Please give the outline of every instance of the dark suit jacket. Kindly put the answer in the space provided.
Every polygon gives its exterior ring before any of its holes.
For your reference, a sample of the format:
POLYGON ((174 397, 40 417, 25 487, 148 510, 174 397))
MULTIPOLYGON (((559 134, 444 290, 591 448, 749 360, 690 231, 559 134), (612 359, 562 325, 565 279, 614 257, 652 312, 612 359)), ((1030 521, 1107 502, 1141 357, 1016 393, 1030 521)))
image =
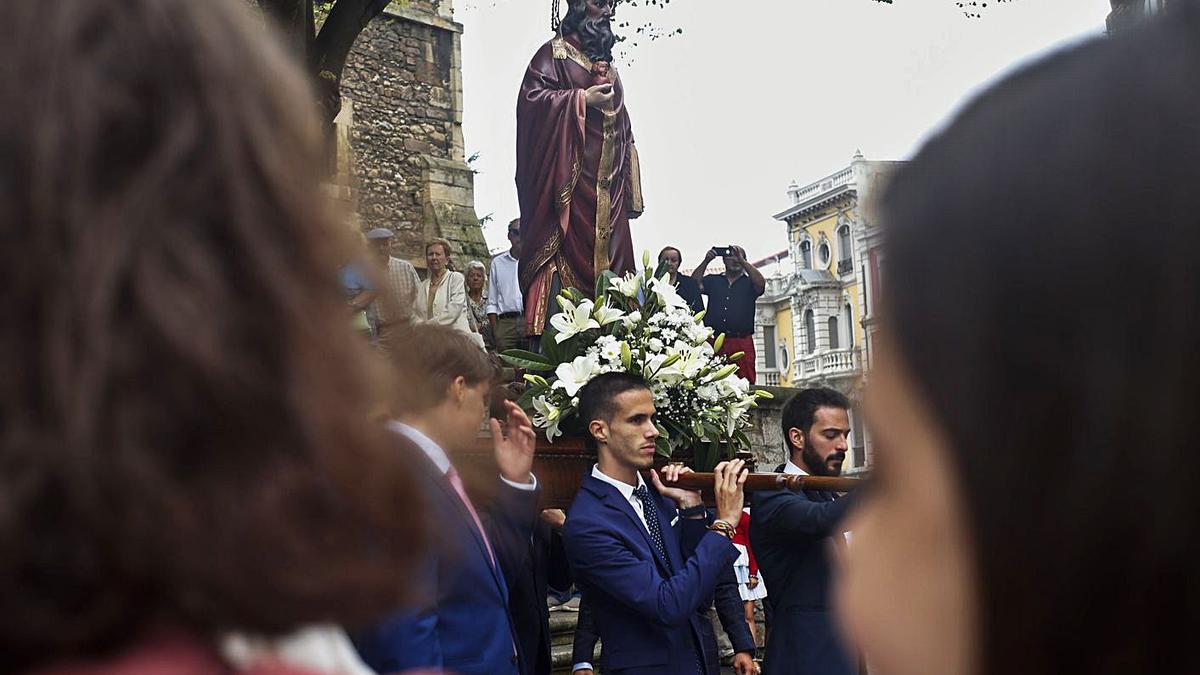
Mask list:
POLYGON ((492 539, 494 547, 509 549, 500 559, 512 561, 503 571, 508 582, 509 608, 517 636, 517 646, 521 657, 522 675, 551 675, 551 638, 549 628, 547 599, 547 574, 551 529, 546 522, 536 519, 531 536, 523 540, 515 538, 515 531, 498 528, 489 529, 498 533, 492 539))
POLYGON ((669 560, 663 560, 629 502, 613 486, 590 476, 586 476, 570 511, 563 534, 566 551, 580 589, 587 598, 603 648, 600 666, 605 673, 635 675, 695 675, 699 664, 710 675, 697 650, 703 643, 702 624, 719 576, 736 559, 737 551, 727 538, 706 530, 707 520, 680 519, 674 505, 648 486, 656 501, 664 545, 669 560))
MULTIPOLYGON (((734 570, 730 567, 719 576, 713 597, 706 603, 706 607, 715 605, 719 621, 730 640, 735 652, 755 653, 756 647, 745 619, 743 606, 734 570)), ((599 638, 595 631, 587 598, 581 598, 578 622, 574 638, 572 663, 593 662, 595 648, 599 638)), ((717 640, 710 621, 705 620, 701 624, 700 629, 705 661, 711 673, 720 673, 720 655, 717 640)))
POLYGON ((499 545, 510 538, 528 541, 537 507, 538 492, 517 490, 501 482, 488 533, 500 565, 492 566, 483 538, 462 501, 442 473, 420 449, 401 438, 427 487, 425 517, 436 528, 429 552, 420 570, 411 578, 397 580, 425 595, 412 607, 405 608, 376 626, 352 634, 352 640, 365 664, 382 673, 418 668, 442 668, 463 675, 517 675, 520 671, 519 657, 513 651, 518 640, 508 609, 509 591, 502 569, 514 569, 519 562, 511 559, 511 547, 499 545))
POLYGON ((814 492, 771 491, 753 493, 750 531, 751 546, 769 591, 766 601, 771 607, 770 638, 766 647, 763 671, 775 675, 853 675, 857 672, 853 658, 845 649, 835 629, 829 605, 830 568, 829 554, 830 538, 843 534, 839 525, 852 502, 852 498, 835 499, 831 494, 814 492))

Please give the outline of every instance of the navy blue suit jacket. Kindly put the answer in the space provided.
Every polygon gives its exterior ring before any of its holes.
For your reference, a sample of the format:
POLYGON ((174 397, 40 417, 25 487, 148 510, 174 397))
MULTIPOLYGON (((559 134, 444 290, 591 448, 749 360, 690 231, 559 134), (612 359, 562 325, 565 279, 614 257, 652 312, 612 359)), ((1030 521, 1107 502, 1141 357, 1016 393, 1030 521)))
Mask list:
POLYGON ((413 607, 403 609, 376 626, 352 634, 352 640, 364 662, 378 672, 385 673, 417 668, 441 668, 463 675, 516 675, 521 671, 519 659, 514 650, 517 638, 508 609, 508 587, 501 568, 519 563, 504 559, 511 547, 496 544, 506 540, 528 541, 537 511, 537 491, 522 491, 502 483, 488 524, 490 541, 494 544, 499 566, 492 566, 483 539, 470 514, 446 478, 418 448, 412 447, 413 463, 421 468, 423 484, 427 486, 425 520, 435 528, 430 543, 432 548, 418 573, 410 578, 396 580, 423 595, 413 607))
POLYGON ((603 645, 600 666, 604 673, 632 675, 696 675, 699 664, 706 675, 713 675, 703 663, 704 624, 718 578, 737 556, 737 550, 727 538, 706 530, 708 521, 681 519, 674 504, 646 485, 657 502, 660 527, 670 567, 652 543, 649 534, 630 504, 614 486, 587 475, 572 505, 563 534, 567 555, 579 586, 591 606, 595 627, 603 645))
POLYGON ((750 530, 751 545, 769 592, 766 601, 771 607, 771 631, 764 658, 764 671, 774 675, 854 675, 857 671, 853 656, 847 652, 837 633, 829 603, 831 567, 829 559, 830 538, 842 536, 841 522, 852 502, 852 498, 836 499, 828 493, 811 492, 772 491, 753 493, 750 530))

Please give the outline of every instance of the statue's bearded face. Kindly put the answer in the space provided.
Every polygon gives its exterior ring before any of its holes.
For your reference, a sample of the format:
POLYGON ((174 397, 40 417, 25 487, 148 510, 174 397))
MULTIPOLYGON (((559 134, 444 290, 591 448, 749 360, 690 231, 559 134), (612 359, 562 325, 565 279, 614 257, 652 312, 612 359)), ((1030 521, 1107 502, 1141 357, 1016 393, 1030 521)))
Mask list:
POLYGON ((616 0, 570 0, 568 11, 560 26, 564 35, 576 34, 582 48, 589 58, 595 61, 612 61, 612 48, 617 40, 611 28, 611 19, 615 13, 616 0))

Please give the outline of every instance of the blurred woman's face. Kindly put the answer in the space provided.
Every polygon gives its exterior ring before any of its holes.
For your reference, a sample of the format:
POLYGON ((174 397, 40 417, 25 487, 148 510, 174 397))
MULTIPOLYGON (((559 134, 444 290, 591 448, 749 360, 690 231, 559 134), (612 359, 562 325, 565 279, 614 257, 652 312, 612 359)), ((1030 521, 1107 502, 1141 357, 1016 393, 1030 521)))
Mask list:
POLYGON ((484 271, 476 267, 468 270, 466 277, 466 284, 469 290, 474 291, 482 290, 484 283, 484 271))
POLYGON ((439 244, 433 244, 427 247, 426 255, 428 268, 433 273, 439 273, 445 269, 447 265, 447 257, 443 247, 439 244))
POLYGON ((866 404, 876 449, 871 492, 853 513, 849 525, 852 538, 844 571, 838 578, 836 606, 851 641, 864 650, 873 673, 884 675, 974 675, 978 625, 973 554, 957 477, 946 442, 885 334, 880 332, 866 404))

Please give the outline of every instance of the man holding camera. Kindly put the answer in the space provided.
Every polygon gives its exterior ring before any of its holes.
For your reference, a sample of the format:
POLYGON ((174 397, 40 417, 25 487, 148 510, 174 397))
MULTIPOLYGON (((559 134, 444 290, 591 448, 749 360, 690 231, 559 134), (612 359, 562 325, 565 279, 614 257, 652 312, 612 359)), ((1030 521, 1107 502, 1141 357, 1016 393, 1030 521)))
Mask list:
POLYGON ((725 339, 718 353, 731 355, 741 351, 745 354, 737 363, 739 376, 746 378, 751 384, 755 384, 756 374, 755 368, 756 354, 754 345, 755 301, 764 293, 766 281, 757 268, 747 263, 744 249, 735 245, 724 247, 713 247, 706 254, 703 262, 693 273, 693 278, 700 284, 702 292, 709 297, 704 323, 715 330, 716 335, 725 334, 725 339), (723 258, 725 274, 704 274, 708 264, 719 255, 723 258))

